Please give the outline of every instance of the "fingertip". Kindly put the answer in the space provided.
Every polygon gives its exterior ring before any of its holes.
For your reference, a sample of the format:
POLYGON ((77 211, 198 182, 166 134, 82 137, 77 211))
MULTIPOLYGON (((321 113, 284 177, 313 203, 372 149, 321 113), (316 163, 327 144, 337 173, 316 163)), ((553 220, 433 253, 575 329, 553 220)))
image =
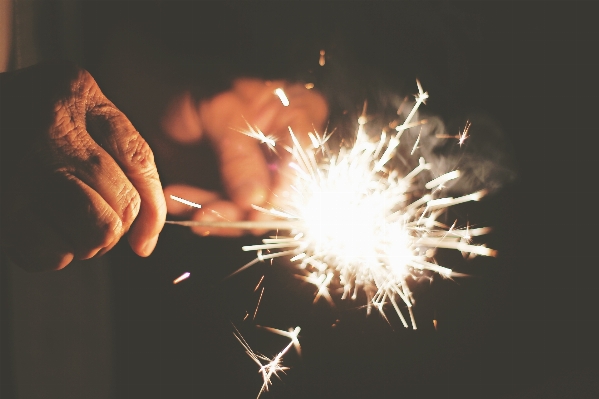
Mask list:
POLYGON ((157 244, 158 239, 160 235, 157 235, 151 238, 142 246, 140 256, 145 257, 149 256, 154 250, 157 244))
POLYGON ((70 252, 65 252, 67 253, 60 254, 57 258, 56 267, 52 270, 60 270, 64 268, 70 264, 73 260, 74 258, 74 254, 70 252))
POLYGON ((143 203, 138 218, 135 220, 127 237, 130 245, 134 252, 140 256, 145 257, 149 256, 153 251, 158 239, 159 234, 164 226, 166 219, 166 203, 161 195, 162 201, 154 204, 155 206, 146 210, 143 203))
POLYGON ((144 229, 143 223, 138 220, 136 220, 127 238, 132 249, 138 256, 147 257, 152 253, 157 243, 160 231, 164 225, 164 220, 163 220, 151 228, 144 229))

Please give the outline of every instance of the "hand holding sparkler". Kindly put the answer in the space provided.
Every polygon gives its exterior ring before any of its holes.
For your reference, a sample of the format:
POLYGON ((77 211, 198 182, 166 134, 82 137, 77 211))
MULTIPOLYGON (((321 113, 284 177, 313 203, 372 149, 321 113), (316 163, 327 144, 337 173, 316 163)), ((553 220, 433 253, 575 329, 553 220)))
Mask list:
POLYGON ((38 65, 11 73, 2 74, 0 81, 1 85, 2 177, 1 248, 20 266, 30 271, 62 269, 74 259, 87 259, 110 250, 129 230, 129 241, 133 250, 141 256, 148 256, 153 250, 165 220, 166 208, 152 152, 144 140, 127 119, 102 93, 92 76, 86 71, 72 64, 56 62, 38 65))
MULTIPOLYGON (((290 185, 282 179, 288 175, 275 169, 280 165, 287 165, 291 154, 283 148, 294 145, 289 135, 289 126, 294 130, 302 143, 309 143, 308 133, 322 128, 327 116, 328 106, 321 95, 299 84, 287 84, 281 81, 266 82, 256 79, 239 79, 234 82, 232 89, 200 103, 194 110, 189 96, 180 99, 180 104, 174 107, 164 120, 164 128, 171 138, 180 142, 189 142, 202 139, 205 135, 211 142, 217 154, 223 183, 226 193, 223 195, 200 188, 183 185, 173 185, 165 189, 166 196, 175 195, 203 205, 200 211, 167 199, 169 214, 198 221, 218 221, 261 220, 267 217, 262 213, 254 210, 251 205, 262 205, 266 202, 273 203, 283 187, 290 185)), ((199 234, 209 234, 232 236, 241 234, 243 230, 232 228, 211 228, 196 226, 193 231, 199 234)), ((262 233, 263 229, 252 229, 256 233, 262 233)))

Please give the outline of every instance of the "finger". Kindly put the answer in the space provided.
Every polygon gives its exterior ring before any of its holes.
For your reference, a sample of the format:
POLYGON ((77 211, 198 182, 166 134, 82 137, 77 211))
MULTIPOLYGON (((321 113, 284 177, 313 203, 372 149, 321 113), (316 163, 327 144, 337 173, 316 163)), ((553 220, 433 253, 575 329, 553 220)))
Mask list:
POLYGON ((195 101, 189 91, 171 100, 161 120, 161 125, 164 131, 170 138, 179 143, 186 144, 190 144, 198 142, 202 137, 203 130, 196 105, 195 101))
POLYGON ((237 132, 225 132, 216 140, 215 145, 218 156, 225 189, 235 204, 245 210, 250 209, 252 204, 261 205, 269 195, 270 179, 266 162, 259 142, 252 138, 242 135, 237 132))
MULTIPOLYGON (((128 231, 139 212, 141 201, 139 194, 133 185, 112 157, 101 147, 91 139, 87 132, 67 134, 63 140, 57 142, 60 147, 68 149, 69 157, 63 160, 65 166, 53 174, 44 173, 38 176, 40 180, 37 184, 42 197, 50 195, 53 204, 63 211, 64 215, 56 221, 61 224, 65 214, 79 212, 89 226, 93 226, 93 217, 101 218, 109 214, 119 219, 117 234, 117 240, 128 231), (84 210, 78 209, 90 206, 89 215, 85 215, 84 210), (111 209, 103 209, 106 205, 111 209)), ((45 170, 42 163, 37 169, 45 170)), ((50 207, 47 214, 52 215, 50 207)), ((97 220, 100 225, 104 222, 97 220)), ((79 237, 75 232, 75 238, 79 237)))
POLYGON ((267 134, 274 133, 273 124, 279 116, 281 112, 285 109, 286 105, 283 104, 285 97, 281 98, 277 92, 279 90, 283 90, 285 83, 284 81, 267 81, 253 84, 257 86, 252 93, 247 91, 243 93, 244 100, 247 104, 251 104, 251 109, 249 113, 253 119, 252 124, 260 129, 267 134))
POLYGON ((46 177, 39 187, 39 192, 34 200, 36 204, 35 209, 39 209, 39 213, 45 221, 55 228, 73 249, 75 259, 88 259, 101 252, 105 252, 114 246, 125 232, 121 219, 101 195, 77 177, 69 173, 58 172, 46 177))
POLYGON ((140 256, 147 256, 153 251, 166 217, 166 205, 153 154, 148 144, 140 135, 125 116, 105 98, 105 102, 97 104, 89 111, 90 118, 95 126, 103 125, 107 128, 96 130, 95 137, 118 164, 137 191, 141 200, 139 212, 132 225, 128 236, 129 242, 133 250, 140 256))
POLYGON ((216 152, 219 162, 222 179, 227 193, 232 200, 240 207, 245 210, 249 209, 252 204, 260 204, 265 200, 270 182, 265 160, 257 140, 242 134, 235 130, 245 125, 246 121, 241 114, 234 110, 239 110, 243 108, 238 97, 230 93, 224 93, 203 104, 200 108, 200 115, 205 124, 208 133, 216 152))
MULTIPOLYGON (((272 131, 279 132, 278 138, 281 145, 296 146, 289 131, 290 128, 296 140, 303 149, 311 148, 312 144, 308 134, 315 131, 321 133, 328 115, 328 106, 324 97, 317 92, 309 91, 300 85, 292 85, 285 90, 291 105, 279 111, 277 116, 271 125, 272 131)), ((296 173, 288 166, 292 156, 287 150, 279 153, 280 158, 278 164, 277 173, 274 174, 272 194, 267 201, 275 208, 280 209, 291 194, 290 189, 292 183, 296 177, 296 173)), ((272 215, 256 211, 252 211, 249 215, 250 220, 263 221, 277 219, 272 215)), ((253 230, 252 234, 259 235, 265 234, 265 230, 253 230)), ((275 108, 278 104, 271 104, 266 105, 275 108)))
POLYGON ((277 81, 265 81, 260 79, 250 78, 242 78, 235 80, 232 90, 245 104, 251 104, 252 108, 251 111, 255 111, 263 107, 265 103, 269 102, 272 98, 276 98, 275 90, 278 88, 284 87, 285 82, 281 80, 277 81))
POLYGON ((175 200, 169 197, 172 195, 203 206, 207 203, 210 203, 220 199, 220 196, 214 192, 187 185, 178 185, 176 184, 167 186, 164 190, 164 194, 166 201, 168 214, 178 217, 185 218, 190 218, 193 214, 197 212, 197 208, 191 206, 175 200))
POLYGON ((288 94, 290 105, 282 110, 276 119, 272 128, 281 131, 285 131, 290 126, 298 138, 303 143, 309 143, 307 135, 310 132, 319 131, 322 133, 328 114, 328 106, 324 97, 317 92, 308 90, 295 84, 290 90, 288 94))

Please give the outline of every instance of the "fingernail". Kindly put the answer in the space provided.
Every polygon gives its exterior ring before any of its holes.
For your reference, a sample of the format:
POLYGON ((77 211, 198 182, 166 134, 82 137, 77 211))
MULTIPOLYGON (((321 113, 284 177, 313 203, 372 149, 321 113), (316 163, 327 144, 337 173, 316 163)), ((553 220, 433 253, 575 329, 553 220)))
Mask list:
POLYGON ((144 245, 142 249, 142 252, 143 256, 148 256, 152 253, 156 246, 158 239, 159 235, 156 235, 147 241, 144 245))

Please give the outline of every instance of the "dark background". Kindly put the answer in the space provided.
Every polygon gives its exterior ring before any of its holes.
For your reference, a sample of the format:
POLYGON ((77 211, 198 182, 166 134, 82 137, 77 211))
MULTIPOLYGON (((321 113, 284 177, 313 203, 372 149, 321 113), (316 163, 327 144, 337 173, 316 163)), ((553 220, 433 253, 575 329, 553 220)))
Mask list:
MULTIPOLYGON (((376 313, 369 316, 346 303, 333 310, 323 302, 312 306, 313 288, 294 279, 287 265, 259 265, 227 281, 221 279, 252 258, 238 249, 254 239, 226 240, 193 237, 179 227, 167 226, 155 255, 139 265, 132 256, 115 271, 118 290, 117 373, 120 393, 127 397, 184 397, 207 394, 219 397, 251 397, 262 383, 257 368, 234 339, 230 322, 235 322, 254 349, 273 356, 286 342, 241 321, 246 311, 252 313, 258 296, 252 289, 264 273, 266 290, 255 323, 281 328, 301 325, 302 360, 290 353, 285 360, 292 369, 264 397, 553 397, 592 397, 598 392, 596 258, 593 252, 592 137, 598 133, 591 123, 597 84, 595 56, 599 38, 592 18, 596 5, 591 2, 309 2, 298 4, 251 3, 215 11, 213 5, 159 4, 141 19, 156 42, 150 42, 163 61, 155 60, 157 76, 171 76, 171 68, 180 68, 179 80, 196 83, 199 97, 226 86, 229 77, 243 75, 317 80, 334 105, 334 112, 359 109, 367 96, 374 109, 394 92, 413 94, 417 76, 432 96, 425 109, 459 125, 470 111, 485 111, 505 133, 496 151, 513 152, 518 178, 484 201, 454 210, 461 218, 496 228, 486 241, 499 251, 499 258, 462 262, 451 254, 440 254, 452 267, 473 277, 450 281, 434 278, 432 284, 416 284, 418 331, 404 330, 395 318, 391 329, 376 313), (327 48, 328 72, 311 72, 319 48, 327 48), (170 282, 186 270, 192 273, 190 280, 175 286, 170 282), (431 318, 439 320, 438 331, 432 327, 431 318)), ((125 100, 119 105, 119 92, 128 90, 124 80, 112 86, 105 57, 98 70, 101 87, 114 88, 114 102, 142 126, 150 118, 125 100)), ((134 26, 138 10, 129 7, 128 26, 134 26)), ((478 145, 472 135, 470 152, 478 145)))
POLYGON ((266 289, 255 323, 284 329, 301 325, 302 360, 291 352, 284 360, 291 369, 263 397, 546 398, 590 398, 599 395, 597 284, 598 276, 594 244, 596 220, 594 199, 595 123, 599 37, 596 25, 597 4, 589 1, 363 2, 141 2, 86 2, 85 12, 86 65, 109 98, 128 115, 149 141, 160 133, 156 117, 168 98, 181 87, 192 87, 199 100, 226 88, 232 76, 254 76, 315 81, 332 102, 332 122, 344 125, 344 109, 351 115, 368 99, 374 113, 395 102, 398 94, 413 94, 417 77, 431 96, 425 109, 444 118, 451 134, 473 113, 484 114, 504 133, 486 146, 484 130, 473 130, 465 151, 481 153, 517 173, 517 180, 505 179, 503 187, 483 201, 451 210, 463 221, 495 227, 485 241, 500 252, 496 259, 477 258, 466 263, 453 253, 440 253, 442 263, 471 276, 451 281, 434 277, 431 283, 414 284, 418 330, 406 330, 391 316, 391 328, 376 312, 367 317, 364 310, 342 302, 335 310, 323 302, 312 305, 314 289, 292 277, 293 266, 260 264, 227 281, 223 278, 252 258, 239 249, 257 238, 223 239, 194 237, 182 227, 166 226, 154 255, 141 261, 122 244, 110 254, 114 264, 117 363, 115 370, 118 397, 254 397, 262 384, 257 368, 233 337, 233 321, 254 349, 273 357, 287 341, 255 329, 252 322, 242 320, 246 311, 252 313, 258 297, 253 288, 263 274, 266 289), (316 66, 319 49, 327 49, 327 64, 319 70, 316 66), (192 272, 189 280, 173 286, 172 280, 186 271, 192 272), (435 331, 431 319, 439 320, 435 331))

